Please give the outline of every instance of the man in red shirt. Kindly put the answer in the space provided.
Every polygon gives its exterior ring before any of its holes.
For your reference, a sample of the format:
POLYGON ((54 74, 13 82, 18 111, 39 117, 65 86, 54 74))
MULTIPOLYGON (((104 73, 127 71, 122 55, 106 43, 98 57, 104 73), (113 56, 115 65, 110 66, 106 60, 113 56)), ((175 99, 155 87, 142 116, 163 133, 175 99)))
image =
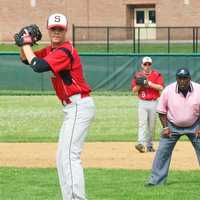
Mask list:
POLYGON ((152 140, 153 134, 155 128, 156 120, 156 113, 157 99, 158 99, 160 95, 160 91, 162 91, 164 84, 163 76, 156 70, 152 68, 152 59, 149 57, 144 57, 142 60, 142 65, 141 63, 142 70, 138 72, 136 72, 133 78, 132 83, 132 89, 133 93, 138 95, 139 99, 138 112, 139 125, 138 134, 138 144, 134 146, 139 152, 144 153, 145 151, 145 142, 146 144, 146 148, 147 152, 154 152, 153 144, 152 140), (137 81, 141 78, 142 81, 137 81), (146 134, 146 139, 145 137, 146 134))
POLYGON ((59 99, 63 105, 64 117, 63 124, 60 131, 57 154, 57 168, 62 194, 64 200, 86 200, 85 191, 83 170, 81 165, 80 154, 82 150, 87 131, 95 114, 95 106, 92 98, 90 95, 91 89, 85 80, 83 74, 81 61, 76 49, 72 45, 69 41, 66 41, 67 25, 67 18, 61 14, 52 14, 47 21, 47 27, 51 43, 49 46, 33 53, 31 46, 32 38, 26 30, 22 39, 21 51, 20 56, 22 61, 30 66, 34 71, 39 73, 48 71, 52 71, 53 74, 52 81, 53 86, 59 99))

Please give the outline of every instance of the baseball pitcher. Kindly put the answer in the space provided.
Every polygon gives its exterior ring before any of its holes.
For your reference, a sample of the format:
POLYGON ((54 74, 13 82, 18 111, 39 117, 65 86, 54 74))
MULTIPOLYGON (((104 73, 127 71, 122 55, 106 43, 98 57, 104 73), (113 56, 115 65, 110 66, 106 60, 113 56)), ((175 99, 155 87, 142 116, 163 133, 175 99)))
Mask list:
POLYGON ((57 168, 62 194, 64 200, 86 200, 83 169, 81 163, 80 156, 88 129, 95 114, 95 106, 92 97, 90 96, 91 88, 84 79, 81 61, 76 49, 72 46, 71 42, 66 41, 67 27, 68 22, 66 17, 62 14, 56 13, 48 17, 47 26, 49 36, 51 44, 45 48, 33 53, 32 46, 43 37, 37 25, 31 25, 23 28, 14 36, 16 44, 21 47, 21 51, 20 55, 22 62, 29 65, 34 71, 40 73, 50 71, 53 73, 51 80, 56 93, 63 106, 64 116, 64 120, 60 131, 57 154, 57 168))

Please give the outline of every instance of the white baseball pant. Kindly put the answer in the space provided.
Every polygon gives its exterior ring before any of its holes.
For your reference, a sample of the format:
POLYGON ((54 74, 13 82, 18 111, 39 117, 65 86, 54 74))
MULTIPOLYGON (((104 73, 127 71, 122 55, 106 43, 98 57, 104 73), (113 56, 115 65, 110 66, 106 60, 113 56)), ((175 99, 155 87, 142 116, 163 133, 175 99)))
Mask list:
POLYGON ((62 195, 64 200, 86 200, 85 191, 85 186, 83 169, 81 163, 80 156, 88 129, 95 114, 95 105, 93 101, 92 97, 87 97, 83 98, 79 95, 75 95, 70 98, 72 103, 65 106, 63 110, 64 112, 64 119, 63 124, 60 131, 58 146, 57 155, 57 168, 62 195))
POLYGON ((151 147, 153 145, 152 142, 153 135, 155 130, 156 121, 157 113, 156 115, 157 100, 149 101, 143 100, 139 100, 138 111, 139 124, 138 135, 138 143, 145 145, 145 141, 147 147, 151 147))

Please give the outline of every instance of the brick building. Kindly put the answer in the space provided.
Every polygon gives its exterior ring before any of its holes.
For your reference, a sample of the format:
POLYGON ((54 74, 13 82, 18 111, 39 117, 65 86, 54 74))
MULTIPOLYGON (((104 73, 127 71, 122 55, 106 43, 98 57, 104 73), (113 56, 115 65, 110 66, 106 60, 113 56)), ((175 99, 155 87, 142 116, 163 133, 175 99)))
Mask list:
MULTIPOLYGON (((36 23, 41 29, 44 34, 43 41, 48 40, 46 29, 46 19, 48 15, 56 12, 66 14, 69 18, 69 38, 72 34, 72 24, 79 26, 100 26, 145 27, 177 26, 200 26, 200 0, 72 0, 22 0, 18 1, 10 0, 0 0, 0 13, 1 17, 0 24, 0 42, 9 42, 13 40, 13 34, 19 30, 19 28, 32 23, 36 23)), ((158 34, 154 28, 149 28, 148 34, 144 33, 142 37, 156 38, 162 38, 162 30, 158 34)), ((177 33, 178 38, 183 34, 177 33)))

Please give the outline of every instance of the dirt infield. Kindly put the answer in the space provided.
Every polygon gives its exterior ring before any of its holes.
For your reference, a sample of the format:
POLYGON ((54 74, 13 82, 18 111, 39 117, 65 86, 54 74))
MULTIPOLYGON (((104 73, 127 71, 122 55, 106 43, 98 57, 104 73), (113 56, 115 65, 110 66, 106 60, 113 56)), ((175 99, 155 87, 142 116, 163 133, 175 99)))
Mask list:
MULTIPOLYGON (((98 142, 94 143, 86 143, 82 154, 83 166, 86 168, 105 168, 138 169, 150 169, 152 164, 155 153, 138 153, 134 148, 134 144, 130 142, 98 142)), ((25 167, 38 167, 40 168, 55 167, 55 162, 57 143, 0 143, 0 166, 25 167)), ((178 142, 175 148, 172 159, 171 169, 180 170, 195 170, 199 169, 197 159, 192 146, 190 142, 178 142)))

